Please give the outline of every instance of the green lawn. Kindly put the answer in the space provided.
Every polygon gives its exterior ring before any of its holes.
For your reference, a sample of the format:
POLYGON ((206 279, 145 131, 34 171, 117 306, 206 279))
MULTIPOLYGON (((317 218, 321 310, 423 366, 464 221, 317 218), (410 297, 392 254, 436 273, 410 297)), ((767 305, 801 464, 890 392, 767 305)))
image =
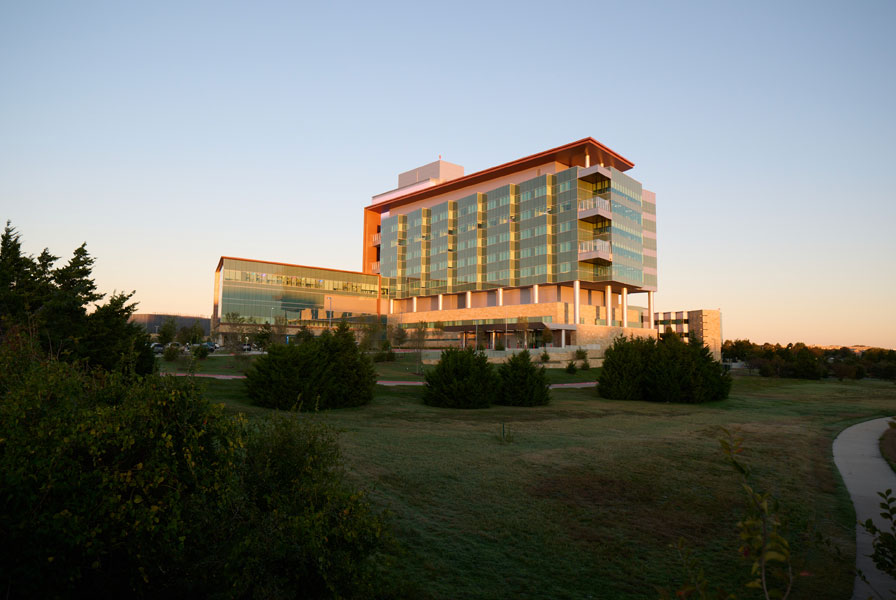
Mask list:
MULTIPOLYGON (((773 491, 785 509, 799 574, 793 598, 848 598, 853 581, 849 569, 854 551, 853 510, 831 459, 831 441, 842 428, 866 418, 896 413, 896 387, 892 383, 776 380, 745 376, 737 378, 729 401, 699 406, 601 400, 592 389, 554 390, 552 405, 533 408, 496 407, 483 410, 450 410, 427 407, 420 402, 420 387, 378 388, 373 403, 364 407, 334 411, 314 417, 339 428, 348 472, 380 508, 390 511, 397 536, 406 551, 392 575, 410 586, 414 598, 656 598, 654 586, 675 588, 681 572, 673 544, 682 536, 696 552, 711 579, 744 597, 748 567, 738 560, 735 525, 743 509, 744 495, 737 475, 726 464, 718 448, 719 427, 735 428, 745 439, 745 461, 756 470, 756 487, 773 491), (816 531, 831 539, 848 557, 843 561, 809 543, 816 531), (501 442, 502 424, 512 441, 501 442)), ((207 382, 208 396, 259 417, 266 411, 246 407, 242 381, 207 382)))
POLYGON ((203 374, 234 375, 243 375, 248 367, 259 355, 248 354, 236 355, 230 355, 224 354, 219 351, 219 353, 213 353, 203 360, 192 360, 190 356, 184 355, 174 362, 168 362, 161 358, 156 359, 161 373, 169 373, 176 372, 183 373, 188 372, 191 362, 195 367, 195 372, 203 374))

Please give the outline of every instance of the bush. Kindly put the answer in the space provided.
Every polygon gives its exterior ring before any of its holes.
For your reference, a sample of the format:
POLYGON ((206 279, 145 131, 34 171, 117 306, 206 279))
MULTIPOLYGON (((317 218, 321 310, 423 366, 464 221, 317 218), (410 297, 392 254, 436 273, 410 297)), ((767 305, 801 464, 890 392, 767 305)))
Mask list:
POLYGON ((459 349, 450 348, 442 351, 439 361, 435 367, 426 372, 423 397, 424 403, 428 405, 449 408, 488 408, 496 387, 496 378, 495 371, 483 352, 469 348, 459 349))
POLYGON ((543 351, 540 356, 540 359, 542 363, 548 363, 550 360, 550 356, 548 352, 547 351, 543 351))
POLYGON ((341 323, 335 332, 326 331, 318 337, 305 340, 299 345, 275 345, 270 348, 267 355, 257 358, 246 372, 246 383, 249 397, 253 404, 270 408, 312 410, 357 406, 369 403, 372 399, 376 376, 371 360, 358 348, 353 335, 346 323, 341 323))
POLYGON ((580 368, 582 370, 590 370, 590 364, 586 357, 584 360, 583 358, 580 368))
POLYGON ((495 404, 518 406, 525 406, 546 405, 550 400, 550 392, 544 367, 535 365, 532 361, 529 352, 525 350, 518 354, 514 354, 503 364, 498 367, 497 371, 499 383, 498 392, 495 397, 495 404))
POLYGON ((690 403, 699 403, 726 399, 731 387, 731 377, 712 356, 708 349, 698 342, 685 343, 674 335, 667 335, 660 341, 643 338, 617 338, 605 354, 603 366, 598 382, 598 392, 600 396, 613 399, 690 403))
POLYGON ((193 355, 196 359, 203 360, 207 358, 210 352, 208 347, 204 344, 200 344, 193 349, 193 355))
POLYGON ((577 360, 587 360, 587 352, 585 349, 581 348, 577 348, 575 351, 574 355, 574 359, 577 360))
POLYGON ((373 354, 373 362, 392 362, 396 360, 396 355, 388 341, 389 340, 384 341, 380 350, 373 354))
MULTIPOLYGON (((493 348, 497 351, 503 351, 506 349, 504 343, 501 341, 497 341, 495 344, 495 348, 493 348)), ((478 349, 484 349, 484 346, 480 345, 478 349)))
POLYGON ((570 360, 565 368, 565 371, 569 374, 575 374, 578 370, 574 360, 570 360))
POLYGON ((148 597, 291 596, 299 592, 306 597, 372 597, 376 586, 372 561, 391 545, 382 517, 373 513, 364 497, 346 484, 333 431, 289 416, 249 426, 241 416, 229 416, 203 399, 192 379, 154 376, 141 379, 84 372, 75 365, 37 359, 38 354, 6 342, 0 354, 0 434, 0 528, 5 542, 0 546, 0 588, 12 597, 65 597, 70 595, 104 597, 148 597))
POLYGON ((172 362, 178 359, 181 354, 179 346, 169 345, 164 350, 163 355, 163 359, 168 362, 172 362))

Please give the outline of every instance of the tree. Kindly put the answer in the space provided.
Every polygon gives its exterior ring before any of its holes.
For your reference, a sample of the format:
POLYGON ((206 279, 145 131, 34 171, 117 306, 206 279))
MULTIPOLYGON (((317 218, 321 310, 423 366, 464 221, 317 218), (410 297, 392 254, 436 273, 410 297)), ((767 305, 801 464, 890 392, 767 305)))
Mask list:
POLYGON ((499 366, 497 370, 499 384, 495 400, 496 404, 519 406, 527 406, 544 405, 550 402, 550 391, 544 366, 535 366, 527 349, 519 353, 515 353, 504 363, 499 366))
POLYGON ((164 345, 166 345, 174 341, 177 334, 177 327, 175 319, 172 317, 167 317, 158 330, 158 342, 164 345))
POLYGON ((421 321, 415 324, 412 329, 411 338, 412 343, 418 351, 418 366, 417 373, 422 373, 422 352, 428 335, 427 322, 421 321))
POLYGON ((524 316, 518 316, 515 331, 515 335, 517 339, 517 343, 518 347, 528 348, 528 317, 524 316))
POLYGON ((542 342, 545 347, 551 345, 553 341, 553 334, 551 328, 545 327, 542 331, 542 342))
POLYGON ((497 381, 494 369, 483 352, 468 348, 462 349, 450 348, 442 351, 439 362, 425 374, 425 382, 423 398, 425 404, 447 408, 485 408, 489 406, 497 386, 497 381))
POLYGON ((61 267, 53 268, 58 258, 45 249, 37 258, 21 254, 21 235, 8 222, 0 239, 0 339, 16 328, 29 331, 44 353, 70 361, 85 361, 94 366, 110 370, 135 369, 140 375, 152 372, 152 363, 148 337, 140 327, 127 325, 136 306, 127 302, 134 294, 115 293, 105 304, 99 304, 104 295, 97 292, 92 275, 94 260, 87 251, 85 243, 76 248, 68 262, 61 267))
POLYGON ((264 323, 252 336, 253 344, 263 350, 267 349, 271 345, 273 336, 271 323, 264 323))
POLYGON ((343 322, 333 331, 327 330, 319 336, 296 344, 271 346, 267 354, 257 359, 246 373, 246 384, 249 397, 253 404, 270 408, 311 410, 336 408, 362 405, 371 402, 377 374, 369 357, 360 350, 348 325, 343 322))
POLYGON ((407 332, 405 328, 399 326, 395 326, 392 338, 392 343, 394 347, 399 348, 406 342, 408 337, 407 332))

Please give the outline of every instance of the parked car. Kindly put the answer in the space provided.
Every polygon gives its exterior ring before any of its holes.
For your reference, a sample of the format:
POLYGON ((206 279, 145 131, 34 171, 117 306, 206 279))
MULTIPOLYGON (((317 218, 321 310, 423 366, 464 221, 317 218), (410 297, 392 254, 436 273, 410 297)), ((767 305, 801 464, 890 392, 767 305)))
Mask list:
POLYGON ((213 342, 209 341, 204 344, 207 348, 208 348, 209 352, 213 352, 217 349, 217 345, 213 342))
POLYGON ((151 348, 154 354, 160 354, 164 352, 164 348, 165 348, 163 344, 157 342, 157 343, 152 343, 151 348))
POLYGON ((242 345, 242 349, 244 352, 248 352, 252 350, 252 345, 247 343, 242 345))

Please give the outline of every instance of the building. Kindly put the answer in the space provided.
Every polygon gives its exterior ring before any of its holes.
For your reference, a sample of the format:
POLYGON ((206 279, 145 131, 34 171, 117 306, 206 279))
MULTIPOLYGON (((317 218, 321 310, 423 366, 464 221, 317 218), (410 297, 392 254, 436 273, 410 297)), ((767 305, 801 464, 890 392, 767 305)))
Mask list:
POLYGON ((710 310, 702 309, 700 310, 656 313, 654 317, 657 331, 660 334, 671 331, 686 339, 692 337, 700 341, 709 348, 716 360, 721 360, 722 337, 721 332, 721 312, 717 310, 710 310))
POLYGON ((351 272, 222 256, 216 271, 212 327, 228 327, 227 315, 239 314, 260 323, 281 321, 289 327, 325 327, 334 318, 356 322, 376 316, 402 328, 424 322, 463 342, 514 347, 517 330, 524 329, 539 342, 549 338, 551 345, 602 346, 621 334, 655 337, 654 294, 657 285, 656 196, 627 174, 635 164, 591 138, 587 138, 465 176, 463 167, 440 160, 398 175, 398 188, 376 195, 364 210, 362 271, 351 272), (630 305, 630 295, 639 294, 646 307, 630 305))
POLYGON ((185 327, 191 327, 194 323, 198 323, 203 330, 204 335, 209 335, 210 331, 210 321, 209 317, 171 314, 147 313, 136 313, 130 317, 130 322, 136 323, 144 327, 149 334, 153 335, 157 334, 160 327, 169 319, 174 319, 178 329, 185 327))

